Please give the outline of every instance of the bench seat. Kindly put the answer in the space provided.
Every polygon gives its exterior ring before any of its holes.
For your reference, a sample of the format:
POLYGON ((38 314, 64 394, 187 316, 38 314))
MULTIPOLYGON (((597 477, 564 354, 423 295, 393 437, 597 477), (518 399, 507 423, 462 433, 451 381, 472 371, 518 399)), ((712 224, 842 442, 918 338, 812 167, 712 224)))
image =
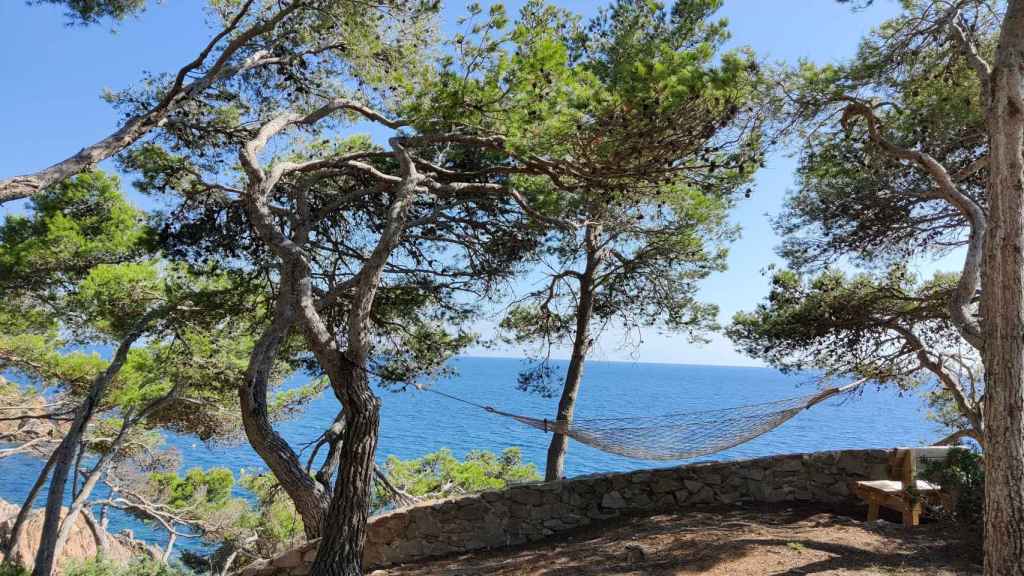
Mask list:
POLYGON ((878 520, 879 508, 883 506, 901 512, 904 526, 910 527, 918 525, 922 508, 922 500, 941 493, 941 487, 933 483, 916 478, 919 461, 945 459, 950 447, 925 447, 923 448, 900 448, 895 450, 891 459, 890 478, 895 477, 900 479, 860 481, 854 484, 854 493, 868 504, 867 521, 878 520), (912 492, 916 492, 916 498, 912 492))

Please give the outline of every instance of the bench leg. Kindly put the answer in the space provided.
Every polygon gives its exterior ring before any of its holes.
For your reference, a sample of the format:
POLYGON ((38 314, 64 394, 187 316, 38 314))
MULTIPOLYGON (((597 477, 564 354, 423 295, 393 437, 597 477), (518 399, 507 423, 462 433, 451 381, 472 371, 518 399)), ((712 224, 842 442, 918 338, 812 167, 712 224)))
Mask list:
POLYGON ((903 525, 906 527, 913 527, 919 524, 921 509, 920 503, 909 504, 908 504, 902 513, 903 525))
POLYGON ((868 506, 867 521, 872 522, 877 520, 879 516, 879 503, 873 499, 868 501, 868 506))

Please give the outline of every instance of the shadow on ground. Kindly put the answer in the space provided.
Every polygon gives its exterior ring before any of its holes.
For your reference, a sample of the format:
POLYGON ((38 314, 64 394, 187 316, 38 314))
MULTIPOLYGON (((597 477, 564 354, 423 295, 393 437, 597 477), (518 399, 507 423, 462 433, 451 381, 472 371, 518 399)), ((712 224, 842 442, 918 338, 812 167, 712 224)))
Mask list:
POLYGON ((538 576, 641 575, 768 576, 824 575, 841 576, 891 575, 896 576, 972 576, 981 573, 977 551, 970 538, 941 523, 927 523, 913 529, 903 528, 897 516, 880 523, 865 523, 863 509, 824 509, 818 506, 778 507, 761 506, 663 514, 650 517, 620 518, 539 543, 513 548, 478 552, 379 571, 375 575, 406 576, 534 575, 538 576))

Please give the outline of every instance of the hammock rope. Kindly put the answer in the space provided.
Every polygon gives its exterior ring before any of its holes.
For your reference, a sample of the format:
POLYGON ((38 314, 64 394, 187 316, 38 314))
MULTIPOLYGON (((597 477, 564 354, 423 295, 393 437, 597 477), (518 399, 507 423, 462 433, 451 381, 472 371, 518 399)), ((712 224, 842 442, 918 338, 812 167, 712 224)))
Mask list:
POLYGON ((859 380, 847 385, 823 390, 815 394, 769 402, 721 409, 653 416, 639 416, 608 418, 574 419, 570 422, 535 418, 502 411, 488 405, 479 404, 435 389, 423 387, 419 388, 518 422, 530 427, 547 432, 564 434, 582 443, 606 452, 636 459, 651 460, 682 460, 717 453, 747 442, 780 426, 801 412, 832 397, 852 391, 863 384, 866 380, 859 380))

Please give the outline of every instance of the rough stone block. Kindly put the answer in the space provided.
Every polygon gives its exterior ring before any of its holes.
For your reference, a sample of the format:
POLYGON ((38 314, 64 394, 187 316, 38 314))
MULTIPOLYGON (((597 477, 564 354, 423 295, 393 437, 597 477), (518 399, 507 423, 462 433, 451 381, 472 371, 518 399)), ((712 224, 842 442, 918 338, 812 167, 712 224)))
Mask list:
POLYGON ((702 480, 707 484, 712 485, 722 485, 722 475, 715 473, 710 473, 701 475, 702 480))
POLYGON ((409 517, 407 513, 403 512, 396 512, 394 513, 381 515, 373 519, 368 523, 367 530, 367 540, 371 542, 387 543, 392 541, 403 535, 406 531, 409 525, 409 517))
POLYGON ((803 464, 802 459, 798 456, 786 456, 777 458, 777 461, 773 467, 773 469, 779 472, 797 472, 803 470, 803 464))
POLYGON ((513 487, 508 493, 510 501, 531 506, 535 506, 540 504, 542 499, 541 493, 531 487, 513 487))
POLYGON ((629 478, 630 482, 642 484, 650 483, 652 479, 652 474, 647 471, 643 471, 630 474, 629 478))
POLYGON ((682 483, 679 479, 671 477, 660 477, 652 484, 652 490, 656 493, 664 493, 673 492, 682 487, 682 483))
POLYGON ((613 491, 604 495, 601 502, 601 507, 612 509, 619 509, 626 508, 627 504, 621 494, 617 491, 613 491))
POLYGON ((690 492, 694 493, 698 492, 704 487, 704 483, 694 480, 688 479, 684 481, 685 488, 690 492))
POLYGON ((719 501, 726 504, 731 504, 737 502, 741 498, 741 494, 737 492, 729 492, 718 495, 718 499, 719 501))
POLYGON ((715 499, 715 493, 710 487, 705 486, 692 496, 690 500, 695 503, 699 503, 704 504, 713 502, 715 499))

